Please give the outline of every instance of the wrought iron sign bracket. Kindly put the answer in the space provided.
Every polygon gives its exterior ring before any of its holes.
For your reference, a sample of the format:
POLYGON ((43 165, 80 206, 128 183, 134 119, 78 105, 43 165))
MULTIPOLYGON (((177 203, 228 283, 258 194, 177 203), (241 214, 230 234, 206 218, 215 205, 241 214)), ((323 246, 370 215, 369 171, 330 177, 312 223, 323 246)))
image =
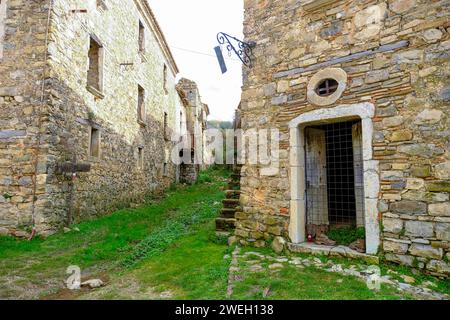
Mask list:
POLYGON ((253 42, 247 43, 242 41, 237 38, 222 32, 217 34, 217 39, 220 45, 224 45, 230 55, 233 53, 241 60, 244 65, 250 68, 253 66, 252 61, 253 56, 252 55, 252 51, 255 47, 257 43, 253 42))

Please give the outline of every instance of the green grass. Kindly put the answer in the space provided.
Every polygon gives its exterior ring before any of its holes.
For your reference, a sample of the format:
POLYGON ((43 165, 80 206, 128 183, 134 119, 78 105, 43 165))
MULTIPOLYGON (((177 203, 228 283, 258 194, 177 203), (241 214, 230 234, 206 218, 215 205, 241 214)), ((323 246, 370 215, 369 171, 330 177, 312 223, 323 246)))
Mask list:
MULTIPOLYGON (((215 237, 214 219, 222 205, 223 191, 229 172, 214 168, 201 174, 199 183, 192 186, 178 186, 170 189, 164 198, 154 199, 140 208, 122 210, 102 218, 76 225, 81 231, 55 235, 46 239, 35 239, 29 242, 6 237, 0 238, 0 298, 37 298, 41 297, 58 298, 105 299, 226 299, 228 272, 231 259, 224 257, 230 255, 232 248, 228 247, 225 240, 215 237), (65 271, 69 265, 77 265, 90 277, 107 277, 107 286, 98 290, 77 292, 59 291, 63 280, 67 278, 65 271)), ((412 298, 386 285, 379 291, 369 290, 364 282, 356 278, 327 272, 311 267, 300 269, 288 264, 280 273, 272 273, 267 269, 261 273, 241 272, 242 281, 236 282, 232 299, 407 299, 412 298), (261 296, 267 287, 270 294, 266 297, 261 296)), ((449 293, 448 283, 425 275, 413 275, 419 282, 427 280, 436 284, 436 290, 449 293)), ((399 278, 403 274, 411 274, 410 268, 382 264, 383 275, 389 270, 396 270, 399 278)), ((335 262, 348 266, 354 264, 365 264, 361 261, 332 258, 335 262)), ((242 252, 257 251, 265 254, 276 255, 269 249, 242 248, 242 252)), ((247 262, 240 260, 244 267, 247 262)), ((329 258, 319 257, 324 261, 329 258)))
MULTIPOLYGON (((207 219, 211 219, 217 214, 223 194, 222 188, 226 183, 225 179, 229 174, 226 170, 214 168, 208 171, 208 175, 212 177, 212 183, 189 186, 178 186, 170 190, 164 198, 155 200, 150 204, 137 209, 126 209, 93 221, 82 223, 76 226, 80 231, 73 231, 66 234, 60 233, 45 239, 36 238, 32 241, 19 240, 9 237, 0 237, 0 278, 9 279, 16 277, 24 278, 32 282, 43 285, 51 279, 56 279, 60 281, 66 278, 65 271, 69 265, 77 265, 84 269, 92 270, 91 273, 100 272, 111 269, 115 270, 124 264, 129 266, 145 256, 163 252, 173 241, 189 233, 189 229, 194 225, 207 219), (171 228, 172 221, 176 229, 175 233, 171 228)), ((4 297, 3 291, 0 287, 0 297, 4 297)))
POLYGON ((330 300, 369 300, 373 299, 380 300, 403 299, 411 297, 400 294, 393 288, 383 285, 380 291, 370 290, 364 282, 353 277, 345 277, 339 274, 331 273, 311 267, 300 269, 291 265, 286 265, 282 270, 274 274, 267 271, 259 273, 250 273, 245 277, 243 281, 237 283, 234 292, 233 299, 254 299, 283 300, 302 299, 307 300, 314 299, 321 300, 325 299, 330 300), (263 293, 265 289, 269 290, 268 296, 264 298, 263 293))
POLYGON ((365 239, 365 229, 363 228, 349 227, 341 227, 343 228, 339 228, 333 229, 331 230, 326 233, 329 239, 336 241, 337 244, 342 245, 348 246, 349 245, 353 242, 359 239, 365 239))
POLYGON ((214 223, 207 223, 200 226, 195 233, 188 236, 180 240, 163 255, 159 257, 151 258, 141 263, 137 268, 135 275, 143 286, 152 286, 159 292, 169 291, 173 293, 172 298, 179 299, 224 299, 227 287, 228 271, 230 260, 224 259, 224 255, 229 253, 230 249, 225 245, 216 243, 212 240, 214 229, 214 223))
POLYGON ((192 229, 213 219, 217 216, 219 202, 211 203, 212 200, 221 200, 222 196, 217 198, 212 198, 207 201, 196 202, 191 206, 175 211, 172 218, 168 220, 159 228, 155 230, 137 245, 133 249, 130 255, 125 260, 123 264, 128 267, 132 266, 143 259, 159 255, 172 244, 176 241, 192 232, 192 229))

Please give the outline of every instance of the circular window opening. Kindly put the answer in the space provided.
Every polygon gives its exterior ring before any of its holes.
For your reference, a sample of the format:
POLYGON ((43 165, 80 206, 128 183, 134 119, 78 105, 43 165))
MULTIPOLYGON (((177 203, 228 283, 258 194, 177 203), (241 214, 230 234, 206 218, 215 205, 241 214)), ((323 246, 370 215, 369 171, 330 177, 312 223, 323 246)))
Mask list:
POLYGON ((329 96, 336 92, 338 88, 339 84, 338 83, 335 79, 325 79, 320 82, 317 87, 315 91, 318 96, 324 97, 329 96))

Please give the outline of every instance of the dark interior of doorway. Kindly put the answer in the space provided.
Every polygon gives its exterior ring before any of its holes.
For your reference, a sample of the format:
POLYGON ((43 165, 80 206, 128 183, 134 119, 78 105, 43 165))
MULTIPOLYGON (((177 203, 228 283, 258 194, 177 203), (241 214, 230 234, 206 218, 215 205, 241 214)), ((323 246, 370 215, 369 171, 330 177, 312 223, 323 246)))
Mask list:
MULTIPOLYGON (((355 138, 354 131, 355 125, 360 124, 360 120, 355 120, 308 127, 319 133, 322 132, 322 138, 316 141, 316 148, 322 148, 326 155, 313 155, 311 160, 307 150, 306 172, 307 188, 306 192, 307 202, 307 218, 308 234, 315 236, 335 228, 348 227, 355 227, 357 223, 357 207, 363 207, 363 197, 361 193, 355 192, 355 171, 362 167, 362 149, 360 145, 355 145, 355 138), (325 181, 322 186, 314 188, 311 184, 318 183, 322 178, 313 177, 317 175, 322 175, 325 181), (319 168, 320 164, 315 162, 325 162, 326 171, 319 168), (325 142, 325 147, 317 146, 321 142, 325 142)), ((306 138, 311 137, 306 130, 306 138)))

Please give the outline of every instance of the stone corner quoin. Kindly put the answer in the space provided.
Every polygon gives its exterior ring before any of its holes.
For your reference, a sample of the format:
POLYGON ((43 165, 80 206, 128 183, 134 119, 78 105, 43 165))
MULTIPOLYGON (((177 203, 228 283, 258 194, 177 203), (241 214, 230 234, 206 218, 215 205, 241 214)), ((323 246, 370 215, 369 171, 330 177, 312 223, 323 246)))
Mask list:
MULTIPOLYGON (((395 0, 364 3, 356 1, 294 1, 284 2, 245 0, 244 38, 257 44, 254 49, 253 68, 244 68, 244 81, 240 111, 242 129, 277 128, 281 131, 279 161, 280 169, 276 175, 261 175, 262 167, 248 163, 241 168, 241 211, 236 218, 236 236, 242 245, 271 246, 278 251, 306 241, 314 197, 307 197, 312 181, 308 176, 308 161, 304 161, 308 147, 306 129, 348 121, 360 122, 362 137, 360 145, 362 164, 360 180, 355 179, 355 190, 363 200, 359 208, 362 220, 358 224, 366 228, 366 254, 382 254, 389 261, 419 268, 436 275, 448 277, 450 273, 450 200, 449 102, 450 42, 448 21, 450 14, 446 1, 395 0), (324 90, 338 89, 327 96, 320 96, 321 82, 324 90)), ((326 187, 322 192, 326 201, 326 187)))

